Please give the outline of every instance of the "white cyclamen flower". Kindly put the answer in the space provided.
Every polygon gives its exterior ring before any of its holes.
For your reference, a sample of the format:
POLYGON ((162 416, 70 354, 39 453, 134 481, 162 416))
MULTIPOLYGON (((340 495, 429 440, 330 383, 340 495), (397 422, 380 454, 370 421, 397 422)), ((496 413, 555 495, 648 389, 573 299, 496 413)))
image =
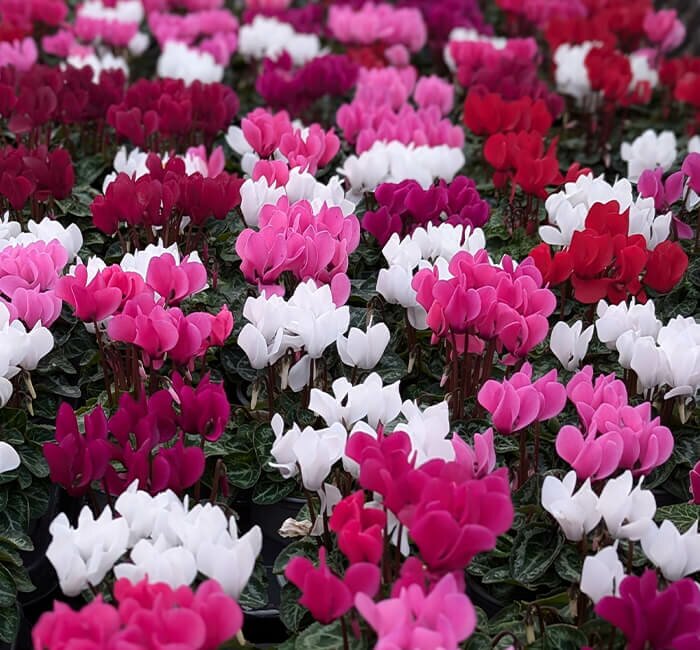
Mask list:
POLYGON ((604 548, 595 555, 586 557, 583 566, 580 584, 581 591, 590 597, 593 603, 597 603, 606 596, 617 596, 619 592, 619 587, 625 576, 623 564, 619 559, 617 550, 618 542, 616 541, 614 545, 604 548))
POLYGON ((641 540, 643 552, 652 563, 659 568, 667 580, 675 581, 692 574, 700 570, 700 537, 697 520, 683 535, 670 520, 664 520, 659 528, 653 524, 649 526, 641 540))
POLYGON ((608 479, 598 499, 597 508, 598 513, 603 519, 610 534, 617 539, 625 539, 636 541, 642 538, 649 527, 653 525, 653 518, 656 511, 656 502, 652 492, 641 488, 643 476, 634 487, 632 473, 627 469, 622 475, 614 479, 608 479))
POLYGON ((341 335, 336 342, 338 352, 342 361, 345 365, 352 366, 367 370, 374 368, 382 357, 390 339, 390 333, 388 328, 383 322, 368 326, 365 332, 357 328, 350 328, 347 336, 341 335))
POLYGON ((592 325, 582 331, 583 324, 580 320, 569 326, 566 322, 562 321, 558 322, 552 330, 550 341, 550 347, 553 353, 565 369, 572 371, 577 369, 588 351, 588 347, 592 338, 594 326, 592 325))
POLYGON ((665 131, 658 133, 649 128, 631 143, 623 142, 621 146, 621 158, 628 163, 628 179, 636 184, 643 170, 652 170, 659 167, 667 172, 673 164, 677 155, 677 146, 675 134, 671 131, 665 131))
POLYGON ((574 541, 579 541, 599 523, 601 516, 597 509, 598 498, 591 488, 590 479, 586 480, 579 490, 575 492, 576 482, 576 473, 572 471, 566 475, 562 481, 553 476, 547 476, 544 481, 541 496, 543 508, 555 518, 561 527, 567 539, 574 541))

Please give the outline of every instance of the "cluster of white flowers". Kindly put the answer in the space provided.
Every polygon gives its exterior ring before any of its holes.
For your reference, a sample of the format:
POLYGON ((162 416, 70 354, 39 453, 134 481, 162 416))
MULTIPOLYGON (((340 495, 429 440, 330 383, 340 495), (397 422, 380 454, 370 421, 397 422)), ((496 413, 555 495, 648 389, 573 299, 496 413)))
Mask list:
POLYGON ((485 248, 485 236, 482 230, 477 228, 472 231, 469 227, 444 223, 436 227, 429 223, 426 228, 417 228, 412 234, 401 239, 398 234, 394 234, 385 245, 382 252, 390 268, 380 270, 378 275, 376 289, 389 303, 402 305, 407 311, 408 320, 415 329, 426 329, 426 312, 416 299, 416 292, 411 285, 415 272, 421 269, 437 266, 442 277, 449 277, 447 266, 452 257, 459 251, 463 250, 474 253, 485 248))
POLYGON ((566 183, 564 190, 550 195, 545 203, 549 224, 539 228, 539 235, 543 241, 554 246, 569 246, 574 232, 584 230, 586 218, 592 206, 597 203, 602 204, 615 201, 619 204, 620 214, 629 208, 629 235, 639 234, 644 237, 650 251, 669 237, 672 214, 657 215, 653 198, 634 197, 630 181, 622 178, 611 185, 605 181, 602 175, 596 178, 591 174, 582 175, 574 182, 566 183))
POLYGON ((212 54, 194 47, 190 47, 185 43, 177 41, 166 41, 157 62, 157 75, 162 78, 182 79, 187 85, 197 81, 208 83, 221 82, 224 74, 224 66, 217 63, 212 54))
POLYGON ((325 184, 317 181, 313 175, 298 168, 292 168, 289 173, 289 181, 284 185, 270 184, 264 176, 255 181, 250 178, 243 182, 240 190, 241 196, 241 210, 245 221, 248 226, 254 227, 258 225, 260 211, 264 205, 276 204, 281 197, 286 196, 291 203, 302 200, 309 201, 314 211, 318 212, 324 204, 330 207, 339 207, 346 217, 355 211, 355 204, 347 198, 338 176, 334 176, 325 184))
POLYGON ((72 223, 67 227, 62 226, 57 220, 45 217, 39 222, 30 219, 27 224, 27 232, 22 232, 21 223, 9 219, 9 212, 6 212, 0 222, 0 250, 13 246, 26 246, 41 241, 48 243, 55 240, 59 242, 67 252, 69 260, 73 260, 84 243, 80 229, 76 224, 72 223))
POLYGON ((377 439, 380 425, 385 432, 402 431, 410 438, 417 467, 433 459, 455 460, 455 451, 449 436, 450 432, 449 409, 446 401, 422 409, 415 401, 402 401, 398 382, 385 386, 378 373, 372 373, 364 381, 354 385, 344 377, 334 381, 329 394, 315 388, 310 393, 309 409, 324 420, 328 427, 320 429, 306 428, 302 430, 295 424, 285 432, 283 418, 277 413, 272 422, 275 439, 272 449, 273 464, 287 479, 300 473, 302 482, 307 489, 318 492, 336 462, 342 459, 345 470, 357 478, 360 469, 356 462, 344 455, 347 439, 357 433, 366 433, 377 439), (403 420, 397 420, 400 414, 403 420))
POLYGON ((409 179, 417 181, 423 188, 427 188, 437 179, 443 179, 450 182, 465 164, 465 158, 462 149, 446 145, 428 146, 405 145, 397 141, 385 142, 376 140, 369 150, 357 155, 348 156, 343 166, 337 172, 346 177, 352 189, 351 200, 359 200, 365 192, 374 191, 378 185, 389 182, 396 183, 409 179))
POLYGON ((700 323, 692 317, 677 316, 664 325, 656 318, 654 304, 651 300, 644 305, 631 304, 609 305, 603 301, 598 304, 596 327, 599 339, 609 348, 618 350, 620 366, 634 370, 638 379, 638 390, 651 393, 664 385, 669 387, 664 396, 666 400, 681 396, 687 402, 697 399, 700 389, 700 323))
POLYGON ((644 170, 651 170, 660 167, 665 172, 669 170, 675 161, 677 154, 677 144, 675 134, 668 130, 657 133, 653 129, 648 129, 631 143, 627 142, 622 143, 620 152, 622 159, 628 163, 627 177, 632 183, 636 183, 644 170))
POLYGON ((250 24, 243 25, 239 30, 238 41, 238 51, 246 58, 260 60, 266 58, 276 59, 284 52, 288 53, 295 65, 302 65, 323 53, 319 38, 314 34, 304 34, 296 32, 291 25, 280 21, 275 18, 257 15, 250 24))
POLYGON ((0 407, 4 406, 10 398, 13 392, 13 385, 11 381, 21 370, 32 371, 37 367, 41 359, 49 353, 54 348, 54 339, 49 329, 42 326, 39 321, 29 332, 20 320, 11 320, 9 311, 4 304, 0 304, 0 407))
POLYGON ((261 295, 256 298, 247 298, 242 314, 248 321, 239 334, 238 343, 246 354, 253 368, 260 369, 274 363, 285 355, 288 350, 297 351, 305 350, 306 354, 289 370, 289 387, 298 392, 308 383, 311 367, 311 360, 320 358, 328 347, 348 330, 350 314, 347 306, 338 307, 334 304, 330 285, 317 286, 312 279, 299 284, 288 301, 277 295, 261 295))
POLYGON ((90 585, 98 586, 112 569, 116 578, 126 578, 135 583, 147 576, 151 582, 164 582, 174 588, 191 584, 199 573, 218 581, 226 593, 235 598, 239 597, 251 575, 262 544, 262 534, 257 525, 240 538, 234 516, 227 519, 220 507, 211 504, 197 505, 189 510, 187 496, 183 502, 170 490, 154 496, 139 490, 136 481, 116 500, 115 509, 120 517, 113 516, 110 508, 105 508, 96 520, 87 506, 81 511, 76 528, 72 527, 65 513, 58 514, 50 526, 52 540, 46 553, 57 573, 61 589, 67 596, 75 596, 90 585), (129 561, 118 563, 129 550, 129 561))
POLYGON ((669 519, 658 526, 653 521, 656 511, 656 502, 652 491, 642 489, 642 478, 635 487, 631 472, 627 470, 617 478, 608 480, 599 496, 592 490, 589 479, 576 491, 576 473, 571 471, 561 481, 553 476, 546 476, 542 489, 542 505, 558 522, 567 538, 572 541, 579 541, 603 520, 611 537, 616 540, 614 545, 607 547, 584 561, 580 589, 596 602, 607 595, 615 595, 625 574, 617 554, 617 540, 640 541, 644 554, 662 573, 667 580, 678 580, 700 570, 700 537, 696 523, 682 535, 669 519))

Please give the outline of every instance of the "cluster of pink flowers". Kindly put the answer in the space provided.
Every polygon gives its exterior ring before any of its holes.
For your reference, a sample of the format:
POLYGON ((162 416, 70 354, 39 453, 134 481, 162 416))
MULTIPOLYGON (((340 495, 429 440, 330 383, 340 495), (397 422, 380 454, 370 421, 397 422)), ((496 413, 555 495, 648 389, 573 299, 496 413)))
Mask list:
POLYGON ((380 43, 388 47, 397 46, 403 47, 412 53, 422 49, 427 39, 426 27, 420 12, 414 9, 396 8, 388 4, 375 4, 367 1, 359 10, 336 4, 331 5, 328 16, 328 27, 334 37, 345 44, 368 45, 380 43))
POLYGON ((109 266, 91 275, 87 266, 78 265, 72 275, 63 276, 57 284, 56 293, 73 308, 77 317, 87 323, 98 324, 108 320, 107 332, 112 340, 131 344, 140 350, 144 365, 158 369, 163 365, 166 357, 178 366, 191 367, 195 360, 205 355, 210 347, 222 345, 233 329, 233 317, 225 305, 216 316, 202 311, 185 314, 175 305, 193 293, 202 289, 206 282, 206 273, 201 263, 189 263, 186 258, 179 266, 168 253, 150 260, 145 282, 138 273, 123 270, 117 265, 109 266))
POLYGON ((206 84, 196 81, 187 86, 182 80, 166 79, 152 81, 141 79, 130 86, 121 102, 112 104, 107 111, 107 120, 119 136, 142 148, 147 142, 155 144, 154 150, 159 150, 171 143, 183 142, 189 145, 196 144, 194 138, 203 137, 208 144, 214 136, 229 125, 239 108, 239 102, 235 93, 230 87, 217 83, 206 84))
POLYGON ((4 248, 0 253, 0 302, 7 307, 13 320, 19 318, 30 328, 39 323, 47 327, 51 326, 60 314, 62 302, 57 290, 57 284, 68 259, 67 251, 56 239, 48 243, 38 241, 25 246, 17 245, 4 248))
POLYGON ((424 189, 415 180, 407 180, 397 184, 387 183, 379 185, 375 191, 375 198, 378 204, 378 209, 366 211, 362 219, 362 228, 374 236, 382 246, 396 233, 402 237, 411 234, 417 227, 426 227, 429 223, 436 226, 443 222, 475 228, 484 225, 489 217, 489 204, 481 198, 473 180, 464 176, 458 176, 450 183, 440 180, 437 185, 424 189))
POLYGON ((415 82, 415 72, 412 67, 400 72, 393 68, 370 70, 363 68, 358 79, 356 95, 351 103, 341 106, 337 113, 336 120, 346 140, 355 146, 357 153, 368 151, 376 141, 398 141, 404 144, 427 145, 432 146, 445 145, 462 148, 464 141, 463 129, 440 117, 450 112, 453 105, 453 86, 435 77, 424 77, 415 82), (406 103, 412 93, 417 109, 406 103))
POLYGON ((566 388, 569 399, 575 406, 581 422, 582 429, 572 425, 563 426, 556 439, 556 452, 573 467, 580 479, 590 478, 597 480, 609 477, 619 469, 631 469, 634 475, 647 474, 667 461, 673 451, 674 439, 670 429, 660 424, 660 417, 652 418, 650 403, 645 402, 637 406, 629 405, 625 384, 613 375, 600 375, 593 381, 593 367, 587 366, 570 380, 566 388))
POLYGON ((15 135, 28 137, 30 143, 37 144, 46 140, 49 129, 55 125, 68 125, 104 119, 108 108, 113 104, 121 102, 124 94, 125 77, 122 70, 106 70, 101 72, 98 83, 93 82, 93 71, 89 68, 77 69, 70 67, 63 70, 37 64, 22 73, 11 67, 0 67, 0 115, 8 119, 8 127, 15 135))
POLYGON ((168 40, 184 43, 190 46, 196 46, 199 51, 211 54, 216 62, 223 65, 227 64, 236 49, 237 43, 238 20, 230 11, 223 9, 192 12, 184 15, 154 11, 148 17, 148 22, 151 32, 162 48, 168 40))
POLYGON ((471 352, 482 352, 487 341, 495 341, 497 351, 507 350, 506 362, 525 356, 546 337, 549 328, 548 319, 557 304, 554 294, 543 286, 542 276, 529 258, 516 267, 508 257, 503 258, 501 268, 492 264, 486 251, 479 251, 475 255, 462 251, 454 256, 448 266, 450 279, 442 279, 438 267, 418 271, 413 280, 418 302, 428 313, 427 322, 433 333, 433 340, 446 339, 456 348, 455 354, 462 354, 466 348, 471 352))
POLYGON ((215 650, 235 636, 242 626, 243 615, 237 603, 222 591, 218 583, 212 580, 205 581, 195 590, 185 586, 174 589, 163 583, 149 583, 146 579, 134 585, 126 578, 117 581, 114 586, 115 606, 103 602, 102 596, 98 596, 78 612, 58 601, 54 606, 54 610, 43 615, 34 629, 32 637, 35 650, 58 650, 79 644, 83 647, 98 650, 120 647, 141 648, 145 650, 156 650, 166 647, 186 648, 190 650, 215 650))
POLYGON ((102 42, 117 48, 126 48, 138 32, 140 23, 143 16, 141 10, 134 16, 132 11, 127 10, 128 14, 120 10, 120 5, 127 5, 131 0, 113 0, 109 7, 113 11, 104 15, 95 15, 90 11, 86 11, 86 5, 78 5, 75 20, 72 26, 72 34, 84 43, 102 42))
POLYGON ((343 96, 354 86, 359 69, 347 56, 331 54, 318 56, 299 67, 295 67, 290 56, 285 51, 277 60, 266 59, 263 64, 263 69, 256 80, 256 90, 262 97, 267 105, 275 109, 285 108, 296 116, 310 107, 315 102, 326 96, 343 96))
POLYGON ((187 435, 196 436, 203 440, 215 441, 222 435, 230 414, 230 407, 223 386, 210 382, 207 374, 195 388, 186 384, 180 374, 174 373, 171 378, 171 388, 158 391, 149 396, 142 392, 136 400, 128 393, 122 394, 117 410, 108 420, 101 406, 84 416, 84 433, 80 433, 75 412, 67 403, 60 405, 56 421, 55 442, 44 443, 43 450, 53 481, 75 496, 84 495, 94 482, 102 482, 109 494, 120 495, 134 480, 138 480, 141 489, 150 491, 154 495, 167 489, 180 492, 201 479, 205 464, 204 452, 198 444, 187 444, 187 435), (112 465, 113 460, 120 465, 119 469, 112 465))
POLYGON ((9 145, 0 149, 0 209, 6 206, 18 211, 23 209, 29 200, 35 205, 64 199, 70 195, 74 184, 74 171, 70 155, 65 149, 59 148, 50 150, 45 146, 29 149, 22 145, 15 147, 9 145))
POLYGON ((330 284, 336 304, 344 304, 348 297, 350 288, 347 273, 349 255, 357 248, 360 238, 360 223, 354 215, 345 217, 340 207, 328 207, 325 203, 316 211, 307 200, 290 203, 286 197, 281 197, 276 205, 265 205, 260 212, 258 230, 245 229, 236 240, 236 251, 242 260, 241 269, 246 279, 268 293, 284 293, 284 286, 275 284, 286 271, 299 281, 314 280, 319 284, 330 284))
POLYGON ((549 420, 559 415, 565 406, 567 395, 565 387, 557 381, 557 370, 552 370, 533 382, 532 377, 532 366, 526 362, 521 369, 502 381, 488 380, 478 393, 478 401, 491 415, 494 427, 502 434, 511 434, 527 427, 534 422, 541 422, 549 420))
POLYGON ((203 176, 199 171, 188 175, 183 158, 172 157, 164 164, 157 154, 149 154, 146 164, 150 172, 135 179, 123 172, 117 175, 115 180, 109 184, 104 195, 96 197, 90 207, 95 226, 107 234, 115 234, 122 224, 126 224, 138 239, 144 229, 163 228, 165 243, 177 238, 185 216, 196 226, 202 226, 209 218, 224 219, 240 202, 240 188, 243 181, 238 177, 222 171, 214 177, 203 176))
POLYGON ((11 66, 19 72, 24 72, 33 66, 39 56, 35 40, 29 36, 23 39, 18 39, 10 42, 0 41, 0 60, 3 65, 11 66))

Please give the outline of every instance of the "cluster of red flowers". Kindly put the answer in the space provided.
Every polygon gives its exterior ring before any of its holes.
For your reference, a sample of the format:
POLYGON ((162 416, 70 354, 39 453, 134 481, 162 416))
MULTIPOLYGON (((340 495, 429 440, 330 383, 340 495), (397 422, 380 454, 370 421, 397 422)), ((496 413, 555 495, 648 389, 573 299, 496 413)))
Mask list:
MULTIPOLYGON (((37 64, 22 74, 12 67, 0 68, 0 116, 7 118, 8 129, 16 135, 29 135, 31 141, 38 142, 41 129, 55 125, 67 125, 104 119, 108 108, 113 104, 121 102, 124 94, 125 76, 121 70, 103 70, 96 83, 93 79, 93 71, 89 66, 79 69, 68 67, 64 69, 37 64)), ((47 142, 51 134, 49 130, 46 135, 47 142)))
POLYGON ((503 188, 510 180, 512 184, 511 201, 518 186, 525 194, 542 198, 547 196, 547 187, 561 184, 563 180, 556 154, 556 139, 546 148, 544 137, 551 127, 554 117, 545 99, 534 99, 526 95, 510 100, 498 93, 486 92, 482 86, 470 89, 464 104, 464 123, 476 135, 487 136, 483 150, 485 159, 494 169, 493 183, 496 188, 503 188))
POLYGON ((54 199, 61 200, 66 198, 71 194, 75 178, 71 157, 65 149, 59 148, 50 151, 46 146, 40 146, 34 149, 29 149, 21 145, 17 147, 7 146, 0 149, 0 210, 8 206, 16 210, 22 210, 29 200, 39 203, 45 203, 54 199))
POLYGON ((91 206, 91 210, 95 226, 107 234, 113 234, 117 232, 121 224, 125 223, 139 237, 144 228, 162 228, 162 236, 167 244, 177 239, 183 217, 187 215, 194 226, 202 226, 209 218, 224 219, 229 212, 241 203, 240 190, 242 180, 237 176, 223 172, 212 178, 203 176, 199 172, 187 175, 184 160, 176 157, 170 158, 164 165, 158 155, 150 153, 146 161, 149 173, 135 179, 125 173, 120 173, 108 187, 104 195, 96 197, 91 206))
POLYGON ((591 49, 584 60, 592 90, 601 92, 605 102, 604 107, 613 112, 616 107, 648 103, 651 98, 652 89, 649 81, 639 81, 632 86, 633 76, 629 58, 621 52, 610 47, 600 46, 591 49))
POLYGON ((700 57, 684 56, 665 60, 660 68, 659 75, 661 83, 668 87, 670 94, 675 100, 690 105, 696 112, 694 125, 692 125, 692 130, 697 131, 700 127, 700 57))
POLYGON ((118 408, 109 421, 100 405, 84 417, 84 433, 80 433, 75 412, 66 402, 59 409, 56 421, 55 442, 44 443, 43 452, 49 466, 52 481, 64 487, 71 495, 78 496, 87 493, 93 481, 103 481, 106 490, 113 495, 119 495, 137 478, 140 488, 155 494, 170 489, 179 492, 193 485, 203 474, 205 463, 204 453, 199 445, 186 444, 186 435, 200 436, 204 440, 215 441, 222 435, 230 414, 230 407, 223 386, 210 382, 207 374, 195 388, 186 384, 178 373, 172 376, 172 389, 159 391, 149 396, 142 393, 136 400, 128 392, 122 395, 118 408), (117 461, 122 470, 116 469, 112 462, 117 461))
POLYGON ((688 266, 688 259, 680 244, 668 240, 659 244, 652 250, 647 250, 646 241, 642 235, 629 235, 629 209, 620 214, 620 207, 616 200, 605 204, 596 204, 592 206, 586 218, 584 230, 574 232, 570 245, 566 249, 553 253, 549 245, 545 243, 538 245, 530 253, 546 282, 557 285, 570 280, 576 299, 582 303, 593 304, 603 299, 616 304, 634 297, 640 302, 646 301, 646 287, 659 292, 668 292, 678 283, 688 266))
POLYGON ((170 146, 200 144, 194 139, 203 139, 208 145, 216 134, 228 127, 239 109, 239 101, 235 92, 229 87, 219 83, 204 83, 196 81, 187 86, 182 80, 166 79, 150 80, 141 79, 129 87, 122 101, 112 104, 107 111, 107 120, 119 136, 130 141, 136 146, 143 147, 149 144, 150 148, 157 151, 170 146))
POLYGON ((638 48, 644 36, 644 21, 647 13, 654 9, 651 0, 584 0, 585 10, 582 16, 562 16, 552 12, 547 22, 543 33, 552 51, 562 44, 577 44, 585 42, 598 42, 609 47, 619 47, 626 51, 632 51, 638 48))

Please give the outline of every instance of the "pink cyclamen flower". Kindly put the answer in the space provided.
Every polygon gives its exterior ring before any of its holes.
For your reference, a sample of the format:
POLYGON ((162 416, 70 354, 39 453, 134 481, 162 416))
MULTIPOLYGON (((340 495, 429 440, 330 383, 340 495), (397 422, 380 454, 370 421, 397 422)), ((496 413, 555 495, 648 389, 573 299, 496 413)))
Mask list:
POLYGON ((378 640, 375 646, 376 650, 431 650, 438 648, 445 650, 457 650, 462 642, 472 634, 476 626, 476 612, 469 599, 458 586, 453 575, 446 575, 427 595, 418 584, 414 584, 402 590, 398 597, 385 600, 375 603, 366 594, 359 594, 355 600, 357 609, 377 634, 378 640))
POLYGON ((151 259, 148 266, 146 277, 147 284, 164 299, 167 304, 176 305, 186 298, 203 289, 206 285, 207 276, 206 269, 199 260, 191 261, 186 257, 178 264, 171 253, 165 253, 151 259))
POLYGON ((329 522, 330 529, 337 533, 339 547, 352 564, 360 562, 380 563, 384 550, 384 529, 386 525, 386 515, 382 509, 366 507, 364 491, 357 491, 336 504, 329 522))
POLYGON ((298 129, 283 134, 280 139, 279 146, 280 152, 286 157, 291 168, 298 167, 311 174, 315 174, 319 168, 325 167, 335 156, 339 152, 340 140, 331 128, 325 133, 319 124, 312 124, 304 134, 298 129))
POLYGON ((483 434, 477 433, 474 437, 474 443, 473 448, 466 443, 458 435, 454 435, 451 442, 455 452, 455 461, 466 468, 471 469, 473 478, 482 478, 494 471, 496 464, 496 455, 494 445, 494 436, 493 431, 490 427, 483 434))
POLYGON ((645 16, 643 25, 645 33, 648 39, 658 47, 661 52, 667 52, 672 50, 679 46, 683 41, 686 34, 686 30, 683 24, 678 18, 676 10, 661 10, 656 12, 650 11, 645 16))
POLYGON ((556 369, 551 371, 533 383, 532 378, 532 366, 526 362, 520 370, 502 382, 491 380, 487 381, 479 392, 477 400, 492 415, 494 426, 502 433, 509 434, 522 429, 535 421, 543 421, 553 418, 561 412, 566 402, 566 388, 558 382, 556 369))
POLYGON ((692 502, 697 505, 700 505, 700 461, 698 461, 691 471, 690 474, 690 489, 692 497, 692 502))
POLYGON ((30 37, 9 42, 0 41, 0 60, 5 65, 13 66, 18 72, 23 72, 31 68, 38 58, 38 52, 35 40, 30 37))
POLYGON ((421 77, 416 84, 413 95, 416 102, 420 108, 426 108, 429 106, 434 105, 438 107, 442 115, 447 115, 452 110, 454 103, 454 89, 453 85, 437 76, 433 75, 428 77, 421 77))
POLYGON ((595 608, 596 614, 621 630, 626 637, 628 650, 643 650, 644 648, 684 650, 693 650, 700 647, 700 590, 695 582, 688 578, 671 583, 665 590, 659 592, 656 572, 648 569, 641 576, 629 575, 620 583, 620 596, 608 596, 599 601, 595 608))
POLYGON ((663 169, 658 167, 653 170, 649 169, 642 172, 637 183, 637 185, 640 195, 645 198, 654 197, 655 207, 658 213, 668 210, 670 206, 680 199, 683 193, 684 175, 682 171, 677 172, 670 174, 664 182, 663 177, 663 169))
POLYGON ((354 564, 347 570, 343 579, 338 578, 329 568, 326 563, 326 550, 323 546, 319 551, 319 566, 315 567, 308 558, 297 556, 292 558, 285 570, 285 577, 303 592, 299 602, 309 610, 314 618, 325 625, 343 616, 353 605, 354 598, 361 593, 372 599, 379 589, 380 573, 378 567, 373 564, 361 562, 354 564))
POLYGON ((265 158, 270 157, 279 146, 283 135, 293 131, 288 113, 284 111, 272 113, 258 107, 242 119, 241 126, 246 141, 260 157, 265 158))

